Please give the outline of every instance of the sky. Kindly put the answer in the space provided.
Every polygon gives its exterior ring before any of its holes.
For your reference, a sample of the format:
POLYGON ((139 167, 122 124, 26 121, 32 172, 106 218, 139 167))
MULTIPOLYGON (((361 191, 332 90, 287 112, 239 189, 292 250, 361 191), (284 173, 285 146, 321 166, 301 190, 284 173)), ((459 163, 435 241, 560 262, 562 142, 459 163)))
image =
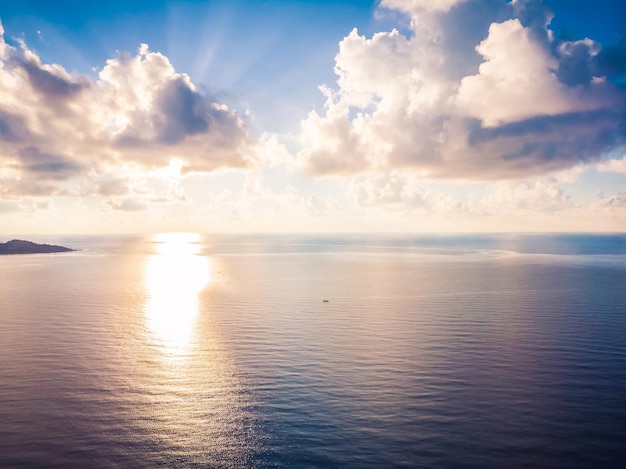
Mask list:
POLYGON ((247 232, 485 232, 626 231, 626 3, 622 0, 567 1, 512 0, 248 1, 198 1, 132 0, 114 2, 0 0, 0 235, 190 231, 208 233, 247 232))

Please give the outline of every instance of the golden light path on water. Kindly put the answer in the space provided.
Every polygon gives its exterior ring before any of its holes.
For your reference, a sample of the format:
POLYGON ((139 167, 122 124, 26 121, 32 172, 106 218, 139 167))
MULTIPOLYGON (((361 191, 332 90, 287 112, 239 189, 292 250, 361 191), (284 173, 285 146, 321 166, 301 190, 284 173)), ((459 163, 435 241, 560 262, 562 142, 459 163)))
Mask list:
POLYGON ((256 443, 250 425, 249 403, 242 395, 242 387, 214 321, 210 292, 222 285, 217 280, 220 261, 203 253, 204 239, 201 235, 190 233, 165 233, 152 236, 152 252, 145 259, 142 282, 144 297, 142 305, 143 322, 141 326, 143 339, 135 353, 137 358, 130 383, 133 399, 139 399, 144 405, 133 405, 131 411, 135 426, 133 430, 157 448, 154 467, 187 467, 190 462, 199 467, 247 467, 256 443))
POLYGON ((200 307, 199 298, 200 292, 210 284, 212 276, 212 263, 209 257, 199 255, 201 236, 194 233, 163 233, 153 236, 156 254, 150 255, 145 265, 144 284, 148 297, 145 306, 147 325, 153 339, 165 357, 175 360, 184 360, 191 350, 194 340, 194 335, 200 307))

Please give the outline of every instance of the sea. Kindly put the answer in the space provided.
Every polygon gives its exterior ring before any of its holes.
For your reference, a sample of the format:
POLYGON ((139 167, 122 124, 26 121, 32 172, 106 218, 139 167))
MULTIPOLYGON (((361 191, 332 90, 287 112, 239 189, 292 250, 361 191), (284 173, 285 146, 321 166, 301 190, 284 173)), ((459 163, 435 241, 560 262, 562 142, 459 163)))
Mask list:
POLYGON ((423 467, 466 468, 608 468, 626 465, 626 234, 370 235, 203 235, 191 233, 164 233, 147 236, 36 236, 28 239, 77 249, 69 253, 0 256, 0 468, 116 468, 230 467, 359 468, 423 467))

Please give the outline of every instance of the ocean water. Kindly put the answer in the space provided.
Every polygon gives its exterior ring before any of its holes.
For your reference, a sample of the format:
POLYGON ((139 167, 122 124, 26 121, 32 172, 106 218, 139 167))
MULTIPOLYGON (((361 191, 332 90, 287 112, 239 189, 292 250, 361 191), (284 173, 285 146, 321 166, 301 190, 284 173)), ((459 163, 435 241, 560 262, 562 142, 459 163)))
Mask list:
POLYGON ((436 237, 383 236, 202 236, 187 234, 165 234, 152 237, 50 237, 33 239, 81 249, 73 253, 0 257, 0 467, 618 467, 626 461, 626 235, 512 235, 436 237))

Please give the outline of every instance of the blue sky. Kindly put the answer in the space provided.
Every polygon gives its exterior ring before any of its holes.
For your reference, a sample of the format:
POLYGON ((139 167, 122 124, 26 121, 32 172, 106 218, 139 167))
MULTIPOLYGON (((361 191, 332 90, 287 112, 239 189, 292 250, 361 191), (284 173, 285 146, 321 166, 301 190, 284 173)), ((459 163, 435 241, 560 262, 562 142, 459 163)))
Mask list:
POLYGON ((498 0, 385 0, 381 2, 255 1, 0 2, 0 20, 5 34, 0 46, 0 231, 9 234, 76 232, 241 231, 623 231, 626 226, 626 99, 626 3, 620 0, 572 1, 498 0))

